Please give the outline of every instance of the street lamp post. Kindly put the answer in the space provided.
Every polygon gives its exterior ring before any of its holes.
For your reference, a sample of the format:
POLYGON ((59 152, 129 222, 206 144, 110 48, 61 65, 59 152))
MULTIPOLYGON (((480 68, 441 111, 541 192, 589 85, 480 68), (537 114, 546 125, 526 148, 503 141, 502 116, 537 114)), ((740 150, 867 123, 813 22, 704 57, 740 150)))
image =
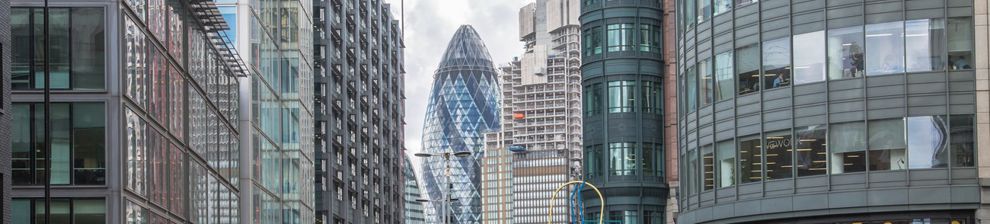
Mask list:
POLYGON ((442 215, 444 224, 448 224, 449 220, 447 212, 449 203, 458 199, 451 199, 450 195, 451 193, 451 186, 450 179, 451 175, 449 162, 450 162, 451 155, 462 158, 471 155, 472 152, 462 151, 460 152, 454 152, 432 153, 418 153, 414 154, 414 156, 427 158, 435 156, 442 156, 444 159, 444 169, 445 167, 444 175, 446 180, 445 187, 445 191, 443 192, 442 205, 441 203, 443 212, 442 215))

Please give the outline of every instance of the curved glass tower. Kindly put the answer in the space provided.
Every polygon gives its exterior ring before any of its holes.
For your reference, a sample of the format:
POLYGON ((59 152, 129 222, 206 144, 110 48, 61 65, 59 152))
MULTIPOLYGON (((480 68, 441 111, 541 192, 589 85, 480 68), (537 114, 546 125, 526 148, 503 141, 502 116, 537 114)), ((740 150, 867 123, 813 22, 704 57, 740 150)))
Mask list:
POLYGON ((452 157, 449 163, 450 169, 450 178, 446 176, 444 158, 435 156, 425 159, 424 178, 427 193, 431 199, 437 201, 427 206, 427 223, 442 223, 443 207, 442 199, 444 192, 450 192, 450 197, 457 199, 448 208, 447 214, 452 223, 479 223, 481 213, 480 182, 480 160, 483 156, 483 133, 500 128, 499 120, 499 89, 496 72, 489 54, 485 46, 475 30, 469 25, 462 25, 455 33, 451 40, 436 72, 424 123, 423 148, 427 153, 438 153, 467 151, 472 152, 470 157, 462 158, 452 157), (450 185, 449 191, 445 184, 449 181, 450 185))
POLYGON ((987 60, 979 60, 985 35, 986 13, 986 5, 968 1, 877 1, 861 0, 839 1, 678 0, 677 66, 678 106, 680 177, 678 224, 744 223, 805 223, 985 223, 986 205, 985 160, 978 148, 986 143, 985 129, 986 101, 980 98, 987 60))
POLYGON ((584 151, 583 162, 584 180, 598 186, 602 191, 605 201, 601 202, 590 188, 584 189, 585 221, 596 222, 600 215, 611 223, 654 223, 663 222, 668 189, 665 179, 663 112, 663 73, 666 69, 662 63, 661 44, 662 12, 661 1, 651 0, 625 0, 621 1, 583 0, 581 21, 582 29, 583 123, 584 151), (605 206, 605 214, 599 214, 601 206, 605 206))

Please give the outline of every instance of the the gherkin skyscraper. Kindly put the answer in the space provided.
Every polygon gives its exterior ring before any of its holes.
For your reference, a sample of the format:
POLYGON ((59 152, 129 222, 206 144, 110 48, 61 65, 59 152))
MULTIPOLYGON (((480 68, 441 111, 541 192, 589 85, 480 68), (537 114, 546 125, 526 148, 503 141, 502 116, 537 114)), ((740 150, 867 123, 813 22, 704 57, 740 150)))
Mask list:
POLYGON ((490 56, 478 33, 469 25, 462 25, 455 33, 449 44, 436 72, 424 123, 423 150, 429 153, 443 153, 467 151, 472 152, 471 156, 463 158, 451 157, 448 164, 442 156, 429 157, 424 162, 424 178, 428 195, 433 202, 427 206, 427 223, 442 223, 442 217, 445 213, 452 223, 464 223, 469 224, 480 223, 481 210, 480 185, 480 162, 483 157, 483 133, 499 129, 499 87, 496 73, 490 56), (456 199, 446 206, 448 212, 444 212, 444 192, 450 192, 449 197, 456 199), (450 171, 449 179, 445 171, 449 164, 450 171))

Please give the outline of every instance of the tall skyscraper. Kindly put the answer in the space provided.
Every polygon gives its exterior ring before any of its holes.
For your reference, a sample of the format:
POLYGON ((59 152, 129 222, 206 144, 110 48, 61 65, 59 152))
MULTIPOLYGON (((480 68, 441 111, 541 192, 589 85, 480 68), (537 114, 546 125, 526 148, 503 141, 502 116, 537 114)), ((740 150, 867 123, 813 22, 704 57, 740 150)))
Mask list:
POLYGON ((990 157, 984 156, 990 144, 990 123, 988 75, 987 1, 958 0, 942 1, 838 1, 679 0, 677 41, 679 108, 679 156, 681 160, 678 223, 986 223, 990 218, 987 196, 989 171, 982 168, 990 164, 990 157))
POLYGON ((380 0, 327 0, 313 1, 314 43, 313 51, 316 93, 315 112, 317 116, 316 127, 317 168, 316 173, 317 223, 343 224, 348 223, 398 223, 403 221, 404 205, 404 160, 404 82, 403 47, 401 26, 390 10, 390 5, 380 0))
POLYGON ((5 155, 10 155, 11 128, 10 95, 10 68, 11 56, 10 44, 11 36, 9 24, 10 6, 10 1, 0 2, 0 223, 10 223, 10 219, 11 165, 10 156, 2 156, 5 155))
POLYGON ((513 156, 508 147, 512 142, 510 137, 513 132, 501 131, 513 129, 512 114, 512 98, 504 98, 511 95, 511 84, 513 77, 518 77, 521 71, 519 60, 514 58, 512 62, 499 66, 498 70, 498 77, 502 86, 503 101, 500 109, 502 130, 496 130, 485 133, 485 156, 482 163, 482 223, 512 223, 512 162, 513 156))
POLYGON ((44 185, 49 181, 52 185, 50 211, 52 223, 235 223, 250 222, 239 217, 237 207, 252 198, 239 197, 240 183, 239 143, 244 134, 238 129, 241 112, 238 92, 239 78, 251 73, 219 31, 229 28, 209 1, 50 1, 52 7, 45 10, 39 1, 11 0, 10 22, 11 44, 2 46, 2 51, 11 51, 10 82, 14 95, 11 106, 3 109, 14 119, 8 124, 13 126, 11 147, 13 196, 10 223, 38 223, 45 217, 44 185), (45 70, 50 72, 51 101, 49 117, 44 111, 45 70), (51 153, 47 155, 45 136, 46 116, 50 121, 51 153), (44 33, 46 13, 49 22, 47 46, 44 33))
MULTIPOLYGON (((548 222, 546 212, 554 190, 569 181, 580 179, 580 160, 582 155, 581 104, 581 78, 580 27, 578 19, 580 11, 580 0, 538 0, 519 9, 519 36, 525 47, 521 58, 499 68, 502 91, 502 129, 498 133, 488 134, 484 172, 485 182, 483 186, 485 223, 544 223, 548 222)), ((568 187, 555 201, 553 222, 562 223, 570 220, 565 211, 569 205, 566 196, 571 191, 568 187)))
POLYGON ((422 191, 416 177, 416 175, 412 164, 407 156, 403 156, 404 191, 404 224, 425 224, 424 207, 422 202, 417 201, 423 199, 422 191))
POLYGON ((252 1, 216 0, 220 14, 231 27, 223 32, 230 37, 230 44, 242 52, 250 73, 240 81, 241 113, 239 122, 240 144, 240 174, 246 181, 240 182, 239 197, 252 200, 241 200, 238 214, 245 222, 260 223, 315 223, 314 170, 314 117, 312 31, 311 5, 306 0, 272 0, 252 1))
POLYGON ((427 157, 424 162, 424 180, 429 198, 433 200, 427 207, 427 223, 443 223, 443 214, 447 214, 452 223, 472 224, 481 222, 481 201, 480 194, 481 174, 480 163, 484 155, 484 133, 500 129, 499 82, 490 56, 478 33, 469 25, 462 25, 452 37, 436 71, 424 123, 423 150, 428 153, 470 152, 471 156, 464 158, 450 156, 449 161, 441 156, 427 157), (441 200, 445 195, 458 200, 447 203, 441 200))
POLYGON ((605 219, 627 223, 663 223, 668 190, 665 165, 663 89, 665 68, 662 59, 662 0, 605 1, 601 0, 582 0, 582 54, 583 94, 584 180, 592 183, 602 190, 605 201, 599 201, 592 190, 585 188, 585 219, 597 220, 601 214, 605 219), (606 214, 598 213, 604 204, 606 214))

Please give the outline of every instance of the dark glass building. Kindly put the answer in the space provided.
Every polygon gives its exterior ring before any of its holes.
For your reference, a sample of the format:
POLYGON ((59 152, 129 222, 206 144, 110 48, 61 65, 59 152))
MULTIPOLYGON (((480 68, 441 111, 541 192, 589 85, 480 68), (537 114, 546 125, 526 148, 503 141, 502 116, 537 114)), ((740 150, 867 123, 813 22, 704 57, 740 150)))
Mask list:
POLYGON ((677 66, 679 99, 679 135, 680 181, 678 223, 974 223, 981 203, 980 165, 988 161, 977 161, 977 141, 987 141, 987 132, 976 135, 978 115, 986 119, 986 93, 977 85, 986 78, 985 61, 974 60, 986 47, 986 26, 980 40, 973 15, 986 13, 986 6, 966 0, 883 1, 879 0, 795 0, 768 1, 746 0, 678 0, 677 66))
POLYGON ((590 188, 584 188, 585 220, 597 220, 602 214, 607 221, 627 223, 663 223, 668 192, 664 157, 663 94, 665 69, 661 59, 662 33, 662 1, 652 0, 583 0, 580 19, 582 26, 583 121, 584 151, 583 161, 584 179, 602 189, 605 199, 602 203, 590 188), (598 213, 604 204, 606 214, 598 213))
MULTIPOLYGON (((10 145, 11 116, 9 111, 11 98, 10 97, 10 66, 11 55, 9 50, 10 42, 9 15, 9 1, 0 2, 0 155, 10 155, 10 147, 3 147, 10 145)), ((10 213, 11 171, 10 157, 4 156, 0 156, 0 223, 10 223, 10 213)))
POLYGON ((426 193, 433 201, 426 206, 426 215, 427 223, 443 223, 443 214, 447 214, 452 223, 472 224, 481 222, 481 160, 484 156, 484 133, 500 129, 500 88, 491 58, 480 36, 470 25, 462 25, 453 35, 434 75, 434 80, 427 108, 423 136, 423 150, 428 153, 446 153, 468 151, 471 155, 465 158, 451 157, 449 162, 450 174, 449 181, 446 175, 447 165, 443 156, 435 156, 424 159, 424 180, 426 193), (446 206, 447 212, 443 211, 443 203, 444 193, 457 200, 446 206))
POLYGON ((315 160, 316 223, 338 224, 353 223, 403 223, 404 203, 403 191, 405 186, 403 169, 404 145, 404 76, 402 30, 388 4, 381 0, 327 0, 313 2, 313 46, 315 104, 314 102, 316 151, 315 160))

